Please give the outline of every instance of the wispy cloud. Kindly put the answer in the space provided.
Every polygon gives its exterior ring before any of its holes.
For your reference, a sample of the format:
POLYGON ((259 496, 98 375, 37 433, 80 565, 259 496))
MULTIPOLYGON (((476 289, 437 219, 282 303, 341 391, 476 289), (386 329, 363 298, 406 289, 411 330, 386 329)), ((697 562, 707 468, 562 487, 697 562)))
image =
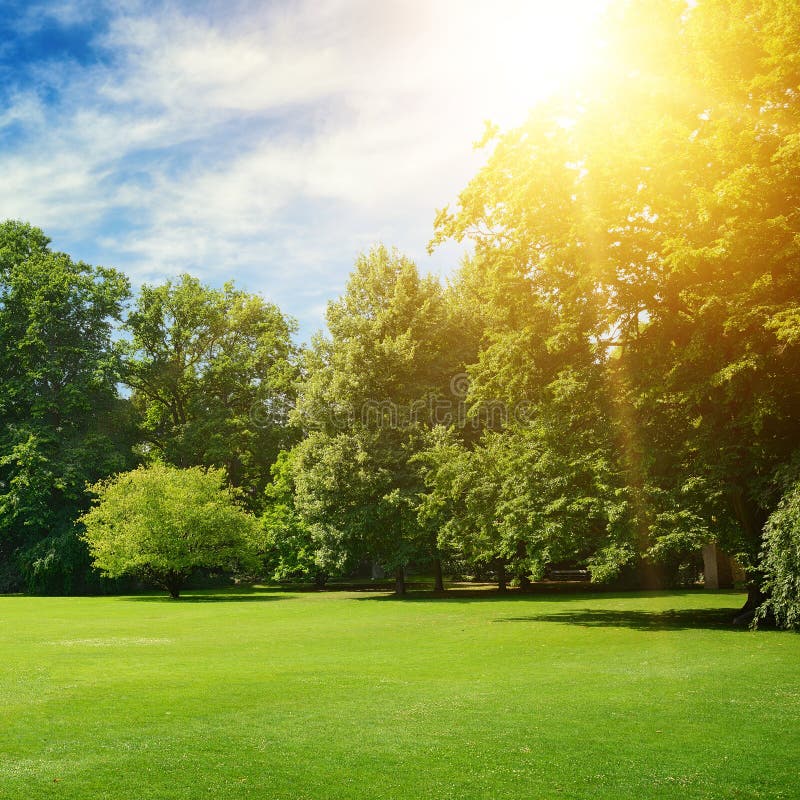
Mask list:
POLYGON ((356 253, 378 239, 399 246, 426 268, 444 270, 456 266, 452 249, 431 258, 425 254, 434 209, 451 200, 481 161, 470 145, 481 134, 483 118, 518 123, 527 105, 548 88, 548 74, 529 81, 495 39, 504 34, 511 50, 542 47, 542 30, 518 30, 517 20, 531 21, 530 3, 400 0, 379 3, 350 0, 264 4, 178 5, 155 6, 131 1, 112 8, 88 3, 44 3, 31 6, 16 21, 17 37, 36 36, 42 25, 83 32, 92 52, 29 55, 19 63, 0 115, 0 217, 23 217, 47 229, 59 246, 83 258, 122 267, 138 279, 154 280, 187 268, 213 282, 235 277, 242 285, 273 297, 302 321, 305 335, 320 323, 325 298, 340 291, 356 253))

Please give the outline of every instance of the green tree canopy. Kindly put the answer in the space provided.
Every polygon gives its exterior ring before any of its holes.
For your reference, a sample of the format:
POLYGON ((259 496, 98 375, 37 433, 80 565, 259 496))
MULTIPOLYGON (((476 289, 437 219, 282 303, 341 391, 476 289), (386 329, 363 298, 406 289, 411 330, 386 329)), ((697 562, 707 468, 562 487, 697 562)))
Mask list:
POLYGON ((159 462, 95 483, 90 489, 97 497, 93 506, 81 519, 94 566, 107 576, 136 575, 165 589, 173 598, 177 598, 186 580, 196 568, 216 569, 232 572, 257 568, 258 524, 256 518, 237 505, 235 492, 228 487, 224 470, 195 467, 180 469, 159 462))
POLYGON ((326 551, 340 554, 340 564, 370 558, 398 575, 398 591, 404 591, 403 570, 414 559, 429 561, 438 558, 435 538, 422 536, 416 513, 417 496, 421 486, 418 471, 411 459, 424 442, 423 432, 431 427, 436 411, 435 401, 448 395, 450 378, 457 370, 460 348, 447 349, 457 339, 438 280, 420 276, 413 262, 380 246, 358 259, 343 297, 329 304, 327 316, 330 338, 317 338, 305 359, 306 378, 298 402, 298 417, 310 433, 298 447, 296 476, 298 508, 323 536, 326 551))
POLYGON ((88 505, 85 484, 130 466, 134 434, 129 404, 118 396, 116 387, 120 377, 120 361, 111 337, 129 293, 128 280, 117 271, 73 261, 68 255, 52 250, 42 230, 11 220, 0 225, 0 466, 0 589, 18 589, 22 583, 33 592, 64 592, 90 589, 88 555, 77 538, 74 520, 88 505))
MULTIPOLYGON (((477 391, 541 403, 570 375, 601 392, 576 398, 583 420, 575 436, 590 437, 613 461, 597 460, 614 478, 592 484, 622 488, 631 527, 627 537, 643 555, 664 559, 717 539, 756 575, 762 524, 781 496, 775 476, 800 448, 796 416, 800 401, 798 302, 800 295, 800 218, 798 204, 800 119, 796 9, 788 0, 708 0, 692 6, 667 0, 612 6, 606 40, 606 59, 587 84, 534 110, 525 125, 502 136, 490 129, 486 144, 493 146, 486 165, 462 193, 457 208, 438 213, 435 243, 451 237, 474 242, 471 285, 481 284, 487 330, 484 349, 472 373, 477 391)), ((560 465, 557 445, 550 463, 560 465)))
POLYGON ((325 552, 313 526, 308 523, 298 511, 295 500, 294 459, 297 451, 282 451, 271 468, 272 480, 265 490, 266 502, 261 516, 262 536, 261 546, 268 574, 272 579, 280 581, 299 581, 310 580, 319 586, 324 585, 332 566, 325 561, 325 552))
POLYGON ((230 283, 217 290, 185 274, 175 282, 143 287, 124 325, 131 337, 125 357, 125 380, 133 389, 133 403, 140 414, 149 454, 178 466, 224 466, 232 484, 243 489, 248 506, 256 509, 263 503, 263 490, 269 479, 269 470, 279 451, 293 442, 287 419, 293 399, 296 370, 292 337, 297 325, 261 297, 238 290, 230 283))
POLYGON ((800 484, 796 484, 789 489, 777 508, 770 516, 765 527, 763 541, 762 566, 764 574, 763 589, 767 598, 758 613, 758 619, 764 619, 771 615, 781 627, 795 630, 800 629, 800 484))

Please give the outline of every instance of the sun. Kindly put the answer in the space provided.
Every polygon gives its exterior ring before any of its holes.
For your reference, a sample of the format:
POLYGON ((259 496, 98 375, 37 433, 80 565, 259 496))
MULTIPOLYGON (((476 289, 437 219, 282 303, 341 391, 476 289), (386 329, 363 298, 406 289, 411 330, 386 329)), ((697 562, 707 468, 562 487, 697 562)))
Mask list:
POLYGON ((497 2, 482 4, 482 11, 475 14, 472 23, 476 28, 472 42, 481 44, 477 54, 485 69, 484 79, 491 84, 493 101, 492 119, 500 124, 516 122, 533 106, 544 98, 563 89, 588 72, 601 49, 599 22, 607 3, 602 0, 557 0, 553 2, 538 0, 497 0, 497 2))

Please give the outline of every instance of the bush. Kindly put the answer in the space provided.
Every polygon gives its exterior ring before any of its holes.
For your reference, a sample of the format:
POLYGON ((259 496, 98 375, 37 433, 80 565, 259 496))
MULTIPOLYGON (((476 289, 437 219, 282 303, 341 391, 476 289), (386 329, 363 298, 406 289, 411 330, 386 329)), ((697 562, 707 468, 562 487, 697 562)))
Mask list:
POLYGON ((778 508, 769 518, 764 530, 763 538, 762 567, 765 576, 762 588, 768 598, 758 610, 757 619, 763 619, 772 613, 779 628, 800 629, 800 484, 798 484, 783 497, 778 508))

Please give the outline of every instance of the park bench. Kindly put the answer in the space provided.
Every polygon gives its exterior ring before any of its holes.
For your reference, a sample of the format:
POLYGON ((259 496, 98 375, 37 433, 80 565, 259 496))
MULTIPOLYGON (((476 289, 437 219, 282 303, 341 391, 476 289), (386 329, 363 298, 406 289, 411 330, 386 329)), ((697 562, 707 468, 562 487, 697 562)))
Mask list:
POLYGON ((547 580, 561 582, 588 582, 592 579, 588 569, 574 568, 564 568, 562 569, 553 569, 548 572, 547 576, 547 580))

